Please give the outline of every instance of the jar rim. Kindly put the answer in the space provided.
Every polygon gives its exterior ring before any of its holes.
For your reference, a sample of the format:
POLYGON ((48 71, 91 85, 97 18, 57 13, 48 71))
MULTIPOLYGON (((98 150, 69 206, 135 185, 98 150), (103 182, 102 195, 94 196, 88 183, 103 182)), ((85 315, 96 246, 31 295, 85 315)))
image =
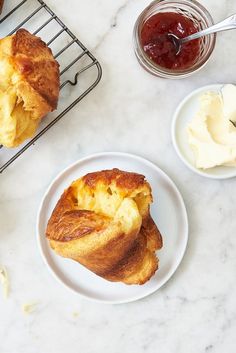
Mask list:
POLYGON ((175 70, 168 69, 158 65, 147 56, 141 44, 140 35, 140 26, 143 22, 149 18, 148 14, 149 14, 151 10, 156 8, 156 11, 153 11, 152 15, 159 12, 163 12, 163 6, 168 6, 174 9, 179 8, 181 9, 181 5, 183 6, 187 6, 190 14, 191 12, 191 8, 198 13, 201 18, 205 21, 208 26, 210 26, 214 24, 213 18, 207 9, 201 4, 195 0, 181 0, 177 1, 171 0, 154 0, 144 9, 138 17, 136 21, 134 26, 133 37, 135 53, 139 62, 146 70, 154 75, 166 78, 178 79, 187 77, 203 68, 208 61, 214 49, 215 45, 216 38, 216 34, 212 34, 208 36, 209 42, 206 52, 201 60, 196 62, 193 66, 185 69, 175 70))

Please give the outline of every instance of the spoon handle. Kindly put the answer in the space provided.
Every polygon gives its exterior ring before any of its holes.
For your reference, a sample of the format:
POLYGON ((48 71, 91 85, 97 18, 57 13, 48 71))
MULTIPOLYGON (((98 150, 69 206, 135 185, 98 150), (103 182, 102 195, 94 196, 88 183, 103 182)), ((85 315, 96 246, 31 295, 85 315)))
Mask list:
POLYGON ((181 39, 181 42, 184 43, 201 37, 207 35, 218 32, 227 30, 236 29, 236 14, 234 14, 222 21, 214 25, 203 30, 193 34, 185 38, 181 39))

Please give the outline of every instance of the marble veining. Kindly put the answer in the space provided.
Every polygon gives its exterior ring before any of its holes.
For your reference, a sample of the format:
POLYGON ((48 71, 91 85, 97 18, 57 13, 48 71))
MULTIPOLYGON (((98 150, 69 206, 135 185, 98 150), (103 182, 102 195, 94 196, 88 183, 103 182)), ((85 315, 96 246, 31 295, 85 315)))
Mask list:
MULTIPOLYGON (((96 0, 66 0, 47 0, 47 2, 98 58, 103 68, 103 77, 99 86, 43 137, 10 168, 0 176, 0 262, 7 267, 11 283, 10 297, 5 302, 0 295, 0 353, 66 353, 98 353, 102 352, 127 353, 159 352, 164 353, 234 353, 236 345, 236 284, 235 280, 236 266, 236 254, 235 179, 220 181, 208 180, 194 174, 185 167, 176 155, 171 143, 170 130, 172 115, 178 102, 192 90, 205 84, 235 82, 236 51, 234 47, 236 32, 223 33, 218 36, 217 45, 210 61, 204 69, 190 78, 180 81, 161 80, 146 73, 137 63, 132 47, 132 31, 135 20, 144 7, 148 5, 149 0, 96 0), (59 171, 83 156, 100 151, 123 151, 138 154, 153 161, 171 176, 179 188, 185 200, 189 217, 190 229, 188 249, 181 265, 172 279, 156 293, 142 300, 124 305, 110 306, 89 302, 66 290, 51 277, 43 263, 38 250, 35 237, 35 222, 38 206, 46 188, 59 171), (38 302, 35 311, 28 315, 23 314, 22 305, 31 302, 38 302)), ((228 0, 200 0, 217 20, 236 12, 236 2, 228 0)))

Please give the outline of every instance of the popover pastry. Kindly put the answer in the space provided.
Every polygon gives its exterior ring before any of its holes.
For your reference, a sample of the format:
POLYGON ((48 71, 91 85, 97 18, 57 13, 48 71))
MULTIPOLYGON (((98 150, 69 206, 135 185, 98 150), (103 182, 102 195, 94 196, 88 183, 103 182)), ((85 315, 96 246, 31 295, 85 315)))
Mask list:
POLYGON ((143 175, 114 169, 90 173, 73 182, 69 188, 65 190, 57 204, 48 222, 46 234, 51 247, 58 255, 75 260, 99 276, 109 281, 120 282, 127 284, 143 284, 151 278, 158 268, 158 260, 154 252, 162 247, 162 237, 150 214, 150 205, 152 201, 151 187, 143 175))
POLYGON ((0 40, 0 144, 9 147, 15 147, 34 135, 41 120, 46 114, 56 109, 59 95, 59 65, 53 56, 50 48, 38 37, 31 34, 25 29, 20 29, 14 35, 6 37, 0 40))

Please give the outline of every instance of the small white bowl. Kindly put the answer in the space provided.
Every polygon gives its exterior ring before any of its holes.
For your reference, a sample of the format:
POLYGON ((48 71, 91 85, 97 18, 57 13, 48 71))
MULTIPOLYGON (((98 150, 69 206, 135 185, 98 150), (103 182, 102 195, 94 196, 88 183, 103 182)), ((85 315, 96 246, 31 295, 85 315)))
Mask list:
POLYGON ((236 167, 227 167, 223 166, 211 168, 206 170, 196 168, 194 161, 194 155, 190 146, 189 146, 187 133, 186 128, 188 124, 193 118, 195 114, 199 108, 199 99, 202 94, 206 92, 213 91, 219 92, 223 86, 223 84, 215 84, 211 85, 205 86, 195 90, 184 98, 178 106, 174 114, 171 131, 172 137, 172 141, 175 149, 178 155, 185 165, 189 168, 194 172, 200 175, 208 178, 217 179, 224 179, 231 178, 236 176, 236 167))

